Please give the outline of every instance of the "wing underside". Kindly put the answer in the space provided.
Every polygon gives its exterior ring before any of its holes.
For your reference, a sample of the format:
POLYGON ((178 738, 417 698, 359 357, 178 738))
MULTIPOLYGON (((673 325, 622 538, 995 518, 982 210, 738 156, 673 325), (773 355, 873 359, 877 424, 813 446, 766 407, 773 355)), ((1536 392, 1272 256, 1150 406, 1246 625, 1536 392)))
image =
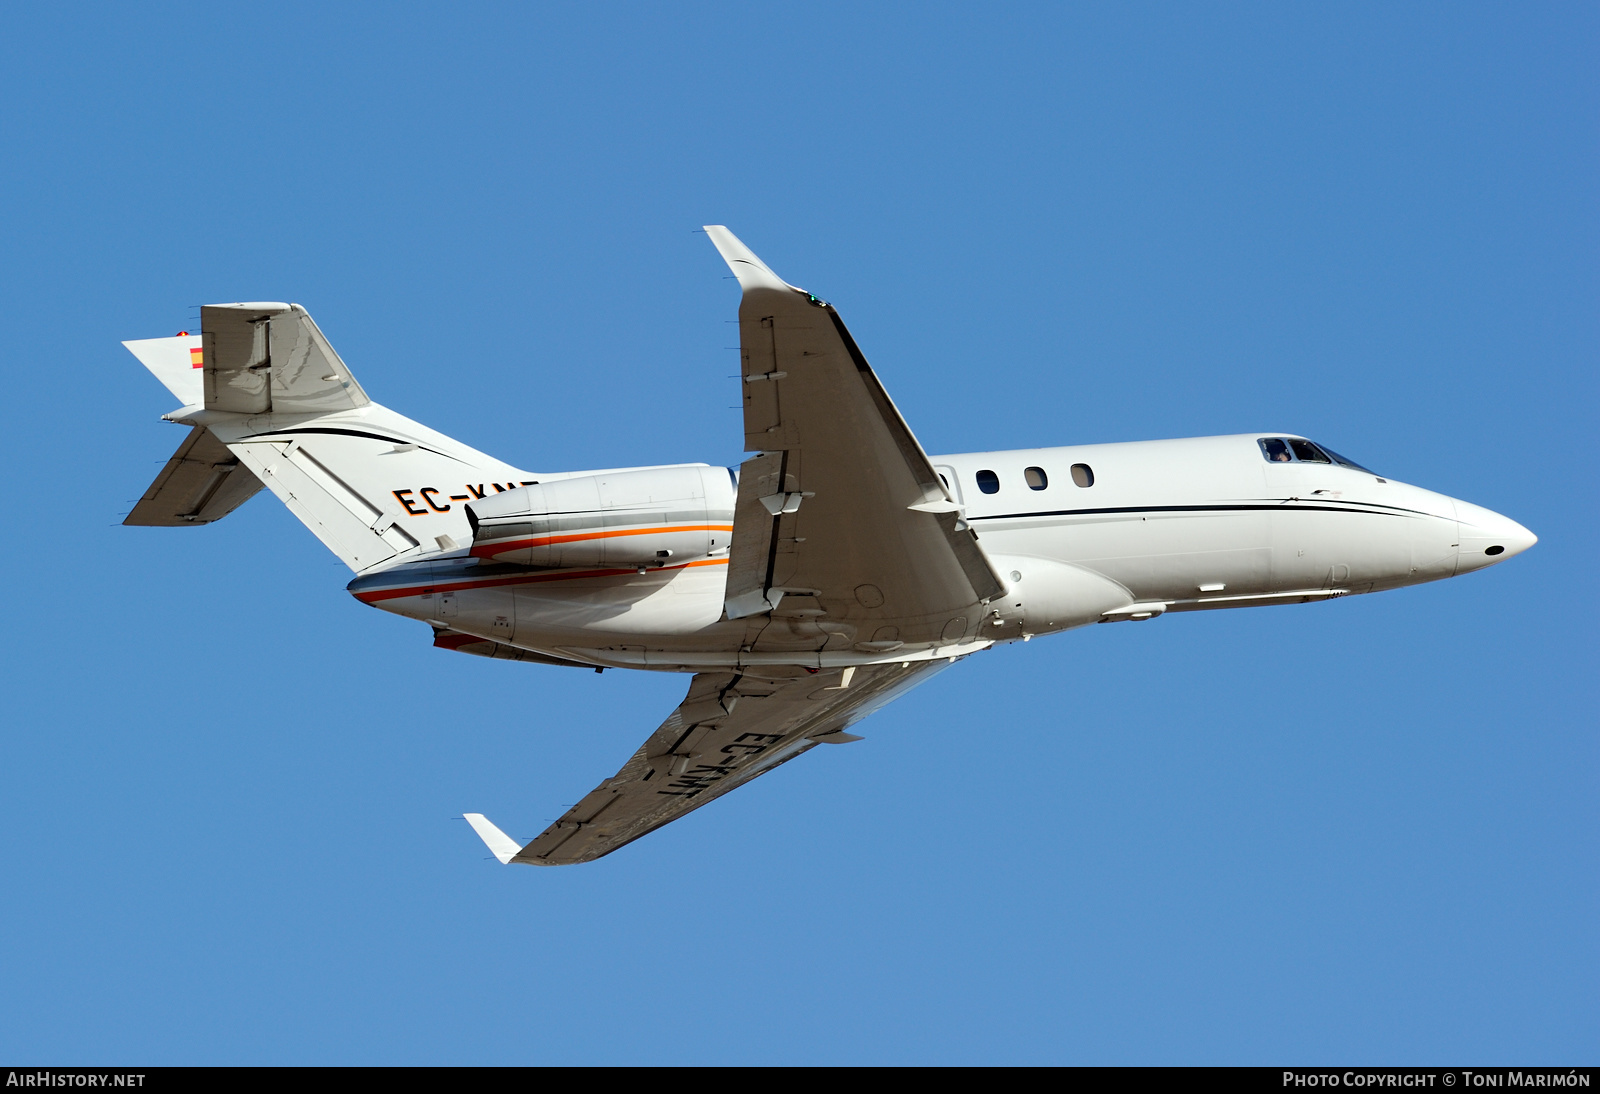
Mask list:
POLYGON ((874 666, 810 673, 803 669, 765 671, 761 677, 734 672, 702 673, 694 677, 687 698, 613 777, 607 779, 507 861, 537 865, 574 864, 594 860, 684 815, 817 745, 858 739, 843 732, 851 725, 948 665, 946 661, 874 666))

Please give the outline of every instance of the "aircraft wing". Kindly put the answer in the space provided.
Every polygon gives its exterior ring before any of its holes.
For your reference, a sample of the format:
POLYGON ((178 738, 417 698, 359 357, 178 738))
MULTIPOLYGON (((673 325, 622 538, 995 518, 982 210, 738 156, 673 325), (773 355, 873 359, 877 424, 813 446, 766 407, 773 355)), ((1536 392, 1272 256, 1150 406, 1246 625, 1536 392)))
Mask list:
POLYGON ((741 466, 726 599, 728 618, 752 618, 747 649, 837 649, 891 650, 903 645, 950 643, 977 636, 986 603, 1004 590, 946 487, 832 306, 782 280, 724 227, 707 225, 706 231, 738 279, 743 293, 739 312, 746 449, 760 452, 741 466))
POLYGON ((204 305, 201 310, 205 408, 245 414, 323 414, 370 405, 369 399, 304 308, 299 305, 273 302, 204 305))
POLYGON ((951 663, 941 660, 809 672, 798 668, 774 668, 758 677, 733 671, 701 673, 693 677, 688 696, 613 778, 604 781, 541 834, 521 847, 477 813, 466 816, 502 862, 541 865, 573 864, 597 859, 805 752, 817 744, 860 740, 845 729, 951 663))

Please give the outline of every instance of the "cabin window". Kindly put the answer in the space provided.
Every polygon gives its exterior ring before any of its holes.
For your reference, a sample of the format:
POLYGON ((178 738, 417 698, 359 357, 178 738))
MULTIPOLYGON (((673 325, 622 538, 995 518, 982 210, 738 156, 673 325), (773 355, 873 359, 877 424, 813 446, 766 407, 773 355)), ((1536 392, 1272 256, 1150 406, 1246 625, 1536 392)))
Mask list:
POLYGON ((1289 439, 1288 443, 1298 460, 1302 462, 1331 463, 1329 457, 1309 441, 1298 439, 1289 439))
POLYGON ((1044 490, 1048 485, 1048 477, 1042 468, 1035 466, 1029 466, 1025 471, 1024 475, 1025 481, 1029 488, 1035 490, 1044 490))
POLYGON ((1073 481, 1078 487, 1087 488, 1094 484, 1095 476, 1090 466, 1082 463, 1072 465, 1070 470, 1073 481))
POLYGON ((947 491, 950 485, 948 480, 943 473, 939 473, 938 478, 947 491))
POLYGON ((976 482, 980 490, 986 494, 993 494, 999 491, 999 480, 994 470, 979 470, 976 475, 976 482))

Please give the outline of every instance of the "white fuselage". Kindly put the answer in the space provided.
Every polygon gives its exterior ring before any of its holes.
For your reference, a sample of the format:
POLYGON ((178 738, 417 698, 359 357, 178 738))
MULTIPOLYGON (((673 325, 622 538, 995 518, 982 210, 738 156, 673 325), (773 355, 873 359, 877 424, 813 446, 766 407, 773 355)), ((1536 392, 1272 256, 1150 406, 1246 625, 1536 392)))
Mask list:
MULTIPOLYGON (((1532 545, 1534 536, 1512 520, 1468 503, 1338 463, 1272 462, 1261 442, 1266 433, 938 456, 932 460, 1008 590, 980 631, 963 639, 963 648, 1031 637, 1097 622, 1150 618, 1163 612, 1290 603, 1371 592, 1450 577, 1504 560, 1532 545)), ((358 578, 349 588, 363 602, 495 643, 587 664, 687 670, 736 661, 748 630, 743 621, 724 619, 726 555, 643 569, 532 569, 490 564, 455 551, 358 578)), ((922 655, 954 655, 961 650, 945 646, 922 655)))

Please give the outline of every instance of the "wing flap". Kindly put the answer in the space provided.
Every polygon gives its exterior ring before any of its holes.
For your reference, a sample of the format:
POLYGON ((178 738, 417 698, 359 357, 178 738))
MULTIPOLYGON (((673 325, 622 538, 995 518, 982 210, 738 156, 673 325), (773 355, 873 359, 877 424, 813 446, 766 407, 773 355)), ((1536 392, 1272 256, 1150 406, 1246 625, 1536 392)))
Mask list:
POLYGON ((858 739, 842 731, 948 665, 943 661, 859 667, 849 672, 792 670, 794 675, 775 679, 733 673, 700 673, 693 678, 688 697, 613 777, 604 781, 508 861, 536 865, 561 865, 592 861, 688 813, 820 744, 858 739))
POLYGON ((784 484, 785 452, 761 453, 745 461, 740 468, 725 595, 727 617, 737 619, 768 611, 771 606, 767 598, 773 561, 772 548, 777 522, 773 513, 760 501, 784 484))

